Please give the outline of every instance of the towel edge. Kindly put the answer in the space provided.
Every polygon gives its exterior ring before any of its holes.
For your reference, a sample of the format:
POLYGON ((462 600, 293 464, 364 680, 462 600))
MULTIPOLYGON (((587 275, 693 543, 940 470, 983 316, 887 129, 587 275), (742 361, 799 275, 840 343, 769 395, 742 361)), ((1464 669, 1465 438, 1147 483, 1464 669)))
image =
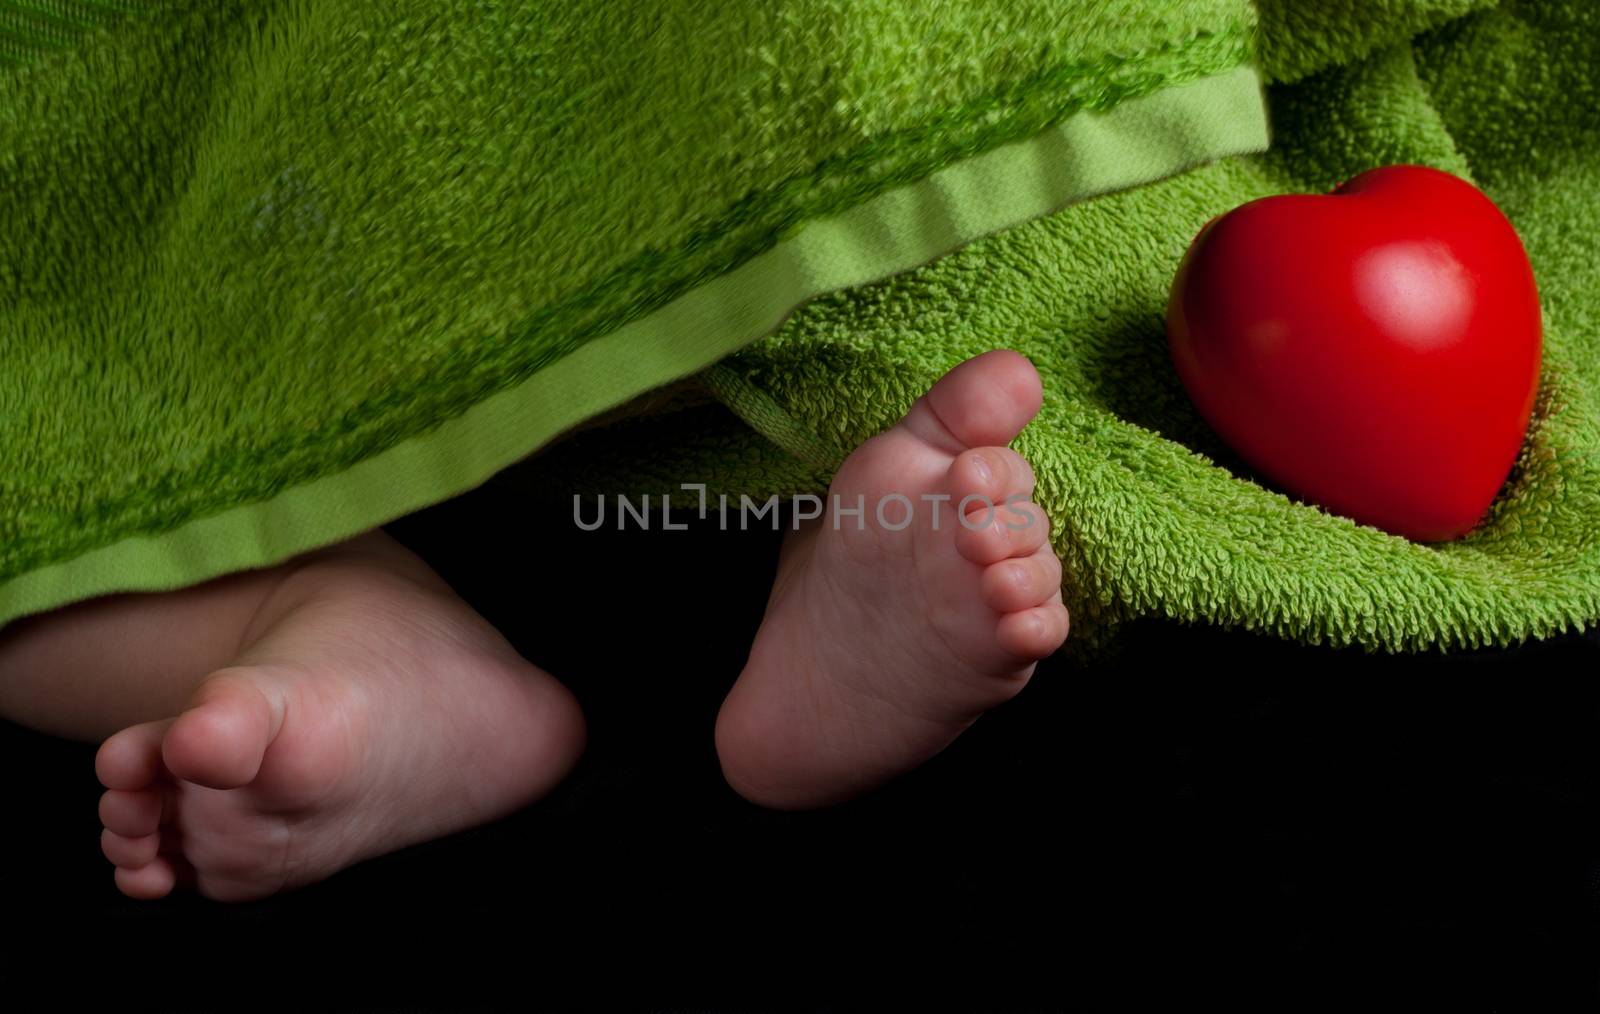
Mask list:
POLYGON ((497 392, 431 430, 402 441, 339 472, 188 522, 164 533, 136 535, 21 574, 0 585, 0 624, 104 594, 172 590, 241 570, 265 567, 348 538, 473 489, 587 419, 658 387, 697 373, 775 330, 801 305, 825 293, 867 284, 930 262, 965 244, 1094 196, 1154 181, 1203 163, 1264 150, 1268 142, 1265 99, 1255 68, 1241 67, 1125 102, 1104 112, 1080 112, 1026 139, 962 160, 831 217, 814 220, 767 252, 691 290, 665 306, 584 346, 511 388, 497 392))

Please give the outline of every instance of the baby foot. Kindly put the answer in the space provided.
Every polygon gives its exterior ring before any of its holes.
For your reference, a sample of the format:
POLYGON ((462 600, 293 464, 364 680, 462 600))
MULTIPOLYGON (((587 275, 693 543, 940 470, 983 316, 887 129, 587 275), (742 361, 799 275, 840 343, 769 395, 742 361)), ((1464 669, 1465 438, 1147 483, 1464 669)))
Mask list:
POLYGON ((1042 394, 1038 375, 1024 357, 1003 349, 964 362, 936 383, 897 426, 863 444, 847 458, 833 481, 825 514, 786 539, 767 611, 745 669, 722 707, 715 734, 723 769, 731 785, 749 800, 782 809, 818 806, 848 798, 915 767, 943 749, 986 710, 1014 696, 1027 682, 1037 663, 1065 641, 1069 621, 1060 593, 1061 567, 1048 544, 1048 521, 1030 497, 1035 479, 1027 462, 1006 446, 1039 410, 1042 394), (852 510, 864 504, 863 516, 835 514, 835 505, 852 510))
POLYGON ((524 660, 432 571, 382 534, 317 554, 290 572, 260 609, 235 664, 207 677, 179 717, 128 727, 105 741, 96 758, 97 774, 108 789, 100 803, 103 848, 121 891, 135 898, 158 898, 181 882, 216 900, 244 900, 311 883, 357 861, 504 816, 547 792, 570 770, 582 748, 585 729, 576 703, 560 684, 524 660))

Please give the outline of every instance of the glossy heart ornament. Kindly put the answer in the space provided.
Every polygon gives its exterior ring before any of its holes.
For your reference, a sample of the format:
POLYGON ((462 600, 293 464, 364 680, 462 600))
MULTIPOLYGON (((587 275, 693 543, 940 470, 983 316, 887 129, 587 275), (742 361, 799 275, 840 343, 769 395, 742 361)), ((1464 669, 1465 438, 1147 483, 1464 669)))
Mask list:
POLYGON ((1169 347, 1178 374, 1201 415, 1239 455, 1280 488, 1361 522, 1423 542, 1461 537, 1480 520, 1510 473, 1527 430, 1539 379, 1542 322, 1533 272, 1516 231, 1489 198, 1467 181, 1433 168, 1400 165, 1366 171, 1326 195, 1282 195, 1250 202, 1208 223, 1196 237, 1176 274, 1168 310, 1169 347))

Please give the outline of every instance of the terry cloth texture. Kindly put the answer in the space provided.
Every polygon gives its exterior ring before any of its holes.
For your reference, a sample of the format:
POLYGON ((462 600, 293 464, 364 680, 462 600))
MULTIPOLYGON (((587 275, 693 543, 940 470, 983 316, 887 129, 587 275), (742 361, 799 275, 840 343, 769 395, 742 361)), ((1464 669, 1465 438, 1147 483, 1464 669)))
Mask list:
POLYGON ((1086 202, 973 244, 919 270, 811 302, 776 332, 708 373, 705 386, 768 439, 766 446, 727 427, 722 409, 685 408, 676 426, 615 425, 552 449, 530 490, 674 492, 687 480, 738 496, 817 492, 847 450, 894 420, 940 373, 966 357, 1002 345, 1028 354, 1045 379, 1045 408, 1015 444, 1032 461, 1065 565, 1064 592, 1080 647, 1133 616, 1155 614, 1259 630, 1306 642, 1400 650, 1506 644, 1592 622, 1600 615, 1600 6, 1589 1, 1508 3, 1463 15, 1464 3, 1282 3, 1264 6, 1258 47, 1269 88, 1273 149, 1086 202), (1169 362, 1163 325, 1169 285, 1187 245, 1206 220, 1251 199, 1282 192, 1324 192, 1366 168, 1403 161, 1437 166, 1475 180, 1507 211, 1529 250, 1542 295, 1546 346, 1541 391, 1522 456, 1490 514, 1467 539, 1444 545, 1415 544, 1296 502, 1260 484, 1198 418, 1169 362))
POLYGON ((587 418, 709 365, 774 328, 794 306, 818 293, 883 277, 1066 203, 1266 145, 1264 109, 1248 55, 1253 19, 1245 0, 1163 0, 1130 19, 1117 5, 1049 0, 952 4, 930 0, 524 4, 432 0, 191 2, 0 0, 0 34, 10 66, 0 76, 0 621, 107 591, 176 587, 335 541, 470 488, 587 418))
POLYGON ((1079 641, 1102 638, 1120 619, 1151 612, 1269 630, 1289 638, 1394 648, 1505 643, 1600 616, 1600 361, 1595 289, 1595 18, 1579 0, 1467 14, 1462 1, 1265 5, 1258 26, 1244 1, 1089 2, 493 5, 413 2, 119 3, 0 1, 9 68, 0 77, 0 621, 110 590, 171 588, 322 545, 472 487, 572 427, 654 392, 519 469, 543 493, 668 491, 705 481, 712 495, 820 492, 847 449, 891 422, 949 365, 1002 344, 1028 353, 1046 378, 1046 408, 1017 443, 1037 467, 1079 641), (1248 199, 1287 190, 1321 191, 1369 166, 1400 161, 1430 163, 1475 178, 1508 210, 1532 253, 1547 311, 1545 384, 1524 457, 1489 519, 1465 542, 1420 547, 1294 502, 1258 485, 1199 422, 1166 360, 1162 315, 1173 268, 1202 222, 1248 199), (51 36, 37 23, 114 7, 106 25, 51 36), (1273 151, 1266 144, 1258 76, 1272 81, 1273 151))

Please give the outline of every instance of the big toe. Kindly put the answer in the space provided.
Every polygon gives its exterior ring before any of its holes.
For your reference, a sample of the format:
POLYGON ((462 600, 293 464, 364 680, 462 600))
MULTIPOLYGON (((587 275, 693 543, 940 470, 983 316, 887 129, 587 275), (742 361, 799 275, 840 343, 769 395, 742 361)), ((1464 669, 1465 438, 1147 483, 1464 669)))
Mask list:
POLYGON ((1004 445, 1012 441, 1038 412, 1042 403, 1042 382, 1029 359, 1011 350, 999 349, 971 358, 948 371, 915 405, 905 421, 925 439, 955 454, 968 447, 1004 445))
POLYGON ((192 705, 172 723, 161 747, 166 768, 176 777, 212 788, 227 789, 245 786, 256 778, 267 748, 277 731, 279 710, 245 670, 223 670, 206 679, 197 692, 192 705))

